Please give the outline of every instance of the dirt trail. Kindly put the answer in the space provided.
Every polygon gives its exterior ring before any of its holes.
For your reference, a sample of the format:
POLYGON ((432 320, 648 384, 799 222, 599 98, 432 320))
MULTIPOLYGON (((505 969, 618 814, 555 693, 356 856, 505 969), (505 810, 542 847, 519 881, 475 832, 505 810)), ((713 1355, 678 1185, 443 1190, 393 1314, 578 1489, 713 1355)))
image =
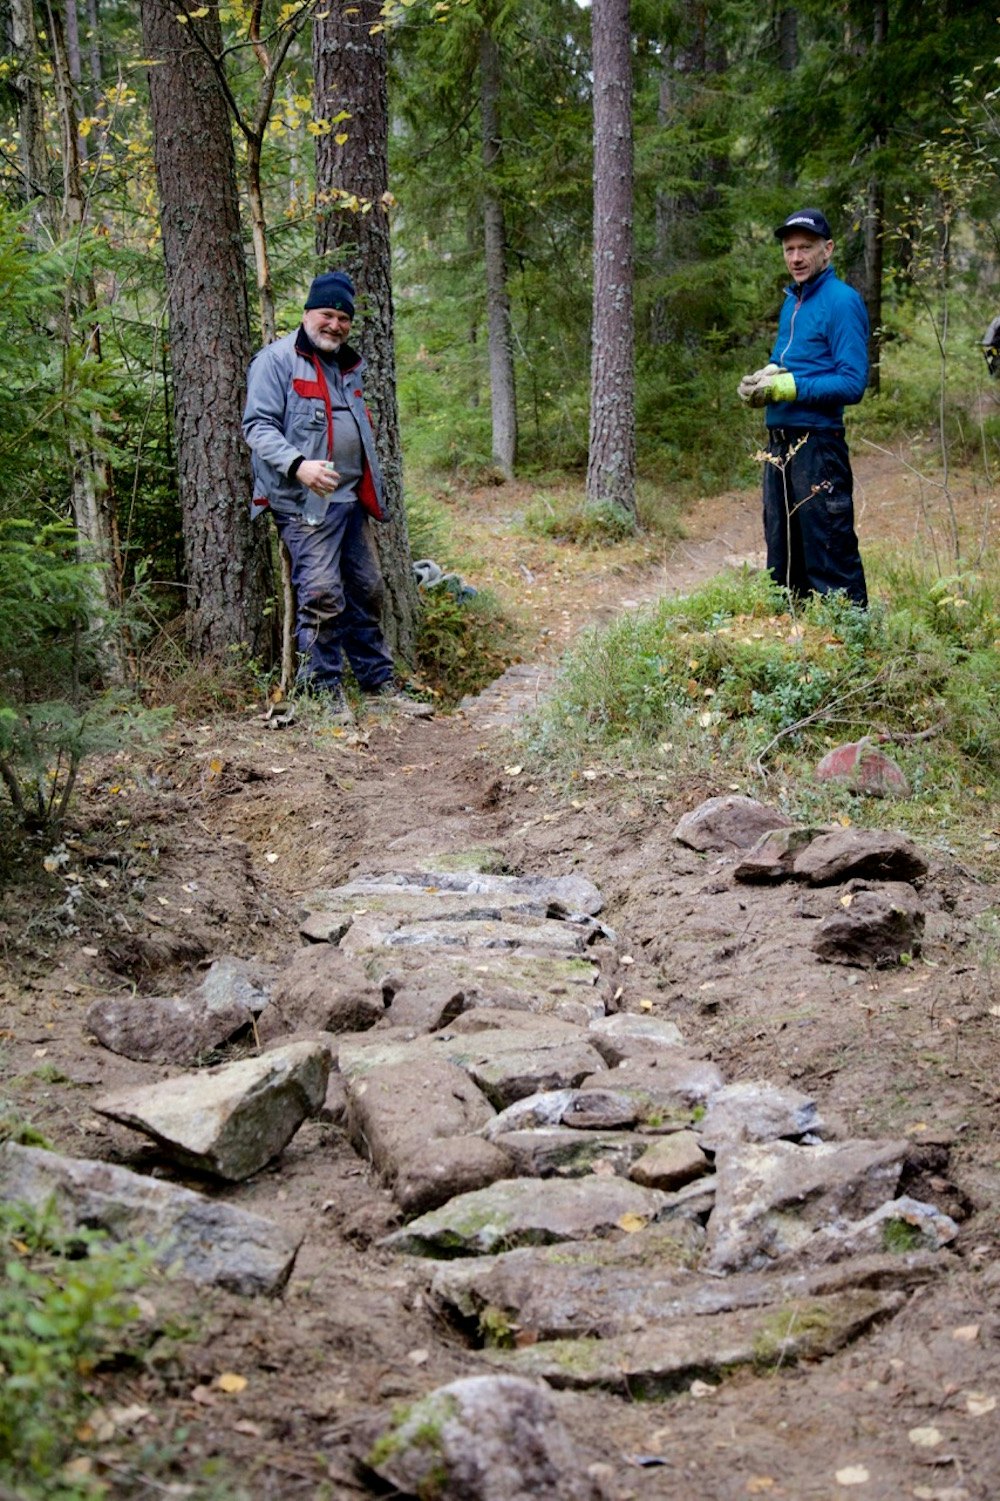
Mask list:
MULTIPOLYGON (((153 1149, 89 1108, 105 1089, 169 1077, 169 1067, 131 1062, 92 1044, 83 1025, 88 1004, 105 993, 181 994, 223 953, 281 967, 297 949, 301 896, 368 870, 399 870, 472 850, 491 850, 496 867, 527 874, 585 873, 599 886, 628 958, 622 1006, 674 1020, 730 1078, 794 1082, 850 1134, 908 1136, 925 1147, 930 1193, 961 1225, 950 1275, 915 1293, 891 1323, 823 1364, 734 1376, 706 1394, 688 1390, 663 1403, 633 1403, 608 1395, 559 1393, 558 1405, 584 1463, 595 1463, 612 1500, 731 1501, 753 1495, 832 1501, 850 1491, 871 1501, 990 1501, 1000 1474, 1000 1169, 995 1138, 1000 1031, 994 973, 977 960, 977 926, 997 896, 941 849, 930 851, 928 938, 921 966, 872 974, 823 967, 793 939, 802 918, 784 889, 748 897, 737 940, 718 913, 729 884, 725 864, 681 852, 670 836, 678 815, 723 789, 695 778, 665 799, 627 779, 599 776, 563 793, 511 772, 506 724, 524 709, 516 682, 501 713, 496 694, 456 716, 366 724, 358 737, 302 722, 272 733, 256 717, 176 729, 154 761, 122 756, 82 793, 78 825, 67 845, 79 889, 71 915, 35 907, 28 930, 7 918, 10 973, 3 986, 4 1079, 13 1108, 44 1130, 56 1149, 180 1179, 153 1149)), ((146 1366, 102 1377, 102 1402, 149 1409, 140 1440, 117 1436, 103 1471, 111 1497, 142 1496, 179 1481, 196 1497, 364 1497, 346 1445, 356 1422, 483 1367, 480 1357, 428 1305, 421 1276, 377 1245, 398 1218, 393 1204, 336 1125, 308 1122, 274 1165, 221 1196, 304 1231, 293 1281, 275 1303, 169 1288, 153 1294, 162 1314, 193 1327, 193 1340, 161 1339, 146 1366), (243 1392, 225 1396, 214 1384, 225 1370, 247 1377, 243 1392), (210 1474, 219 1463, 245 1487, 227 1491, 210 1474)), ((595 583, 586 618, 604 618, 667 589, 684 590, 730 561, 757 558, 757 497, 743 492, 706 502, 687 540, 647 569, 595 583)), ((919 488, 882 457, 859 465, 863 535, 927 535, 919 488)), ((568 595, 553 608, 552 651, 584 621, 568 595)))

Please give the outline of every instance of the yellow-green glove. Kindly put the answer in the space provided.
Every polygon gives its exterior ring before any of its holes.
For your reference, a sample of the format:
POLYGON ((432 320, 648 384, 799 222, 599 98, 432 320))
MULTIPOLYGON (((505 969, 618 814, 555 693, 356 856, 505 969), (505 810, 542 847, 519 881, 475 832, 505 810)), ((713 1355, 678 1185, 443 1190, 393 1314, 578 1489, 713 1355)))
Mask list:
POLYGON ((794 376, 788 371, 775 364, 771 363, 761 369, 744 377, 738 386, 738 395, 743 402, 752 407, 762 407, 772 401, 795 401, 797 393, 794 376))

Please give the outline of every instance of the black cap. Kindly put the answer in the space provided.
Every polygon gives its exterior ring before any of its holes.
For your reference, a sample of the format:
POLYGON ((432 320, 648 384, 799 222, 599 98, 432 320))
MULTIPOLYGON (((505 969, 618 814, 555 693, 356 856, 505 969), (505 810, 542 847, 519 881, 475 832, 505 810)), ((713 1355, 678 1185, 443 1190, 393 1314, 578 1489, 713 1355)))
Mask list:
POLYGON ((348 274, 343 269, 319 274, 312 282, 305 304, 305 310, 320 308, 342 310, 353 320, 355 310, 354 299, 354 285, 348 274))
POLYGON ((793 213, 780 225, 774 229, 774 236, 782 241, 788 235, 798 230, 828 240, 833 239, 830 226, 824 214, 817 208, 803 208, 793 213))

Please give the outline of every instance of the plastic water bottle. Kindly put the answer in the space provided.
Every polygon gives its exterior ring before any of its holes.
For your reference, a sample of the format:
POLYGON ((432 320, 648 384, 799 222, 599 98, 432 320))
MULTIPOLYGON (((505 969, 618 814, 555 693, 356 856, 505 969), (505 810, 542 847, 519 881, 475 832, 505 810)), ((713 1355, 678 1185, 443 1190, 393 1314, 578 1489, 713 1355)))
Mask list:
MULTIPOLYGON (((308 526, 318 526, 325 518, 331 497, 327 494, 320 494, 310 489, 302 511, 302 519, 308 526)), ((332 473, 336 467, 328 461, 324 467, 332 473)))
POLYGON ((302 510, 302 518, 306 525, 313 527, 318 525, 324 520, 329 504, 330 498, 327 494, 322 495, 310 490, 302 510))

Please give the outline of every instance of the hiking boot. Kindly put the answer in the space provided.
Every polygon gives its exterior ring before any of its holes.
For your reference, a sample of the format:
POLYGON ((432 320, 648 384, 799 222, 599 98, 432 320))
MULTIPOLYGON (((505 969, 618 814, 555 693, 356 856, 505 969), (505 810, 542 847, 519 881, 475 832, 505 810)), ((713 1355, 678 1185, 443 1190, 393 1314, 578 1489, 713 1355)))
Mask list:
POLYGON ((316 699, 325 719, 331 724, 352 727, 356 724, 356 716, 342 689, 339 685, 321 691, 314 689, 311 695, 316 699))
POLYGON ((432 704, 418 700, 398 679, 390 678, 373 688, 363 690, 366 704, 373 710, 380 713, 401 713, 412 717, 429 718, 433 716, 434 709, 432 704))

